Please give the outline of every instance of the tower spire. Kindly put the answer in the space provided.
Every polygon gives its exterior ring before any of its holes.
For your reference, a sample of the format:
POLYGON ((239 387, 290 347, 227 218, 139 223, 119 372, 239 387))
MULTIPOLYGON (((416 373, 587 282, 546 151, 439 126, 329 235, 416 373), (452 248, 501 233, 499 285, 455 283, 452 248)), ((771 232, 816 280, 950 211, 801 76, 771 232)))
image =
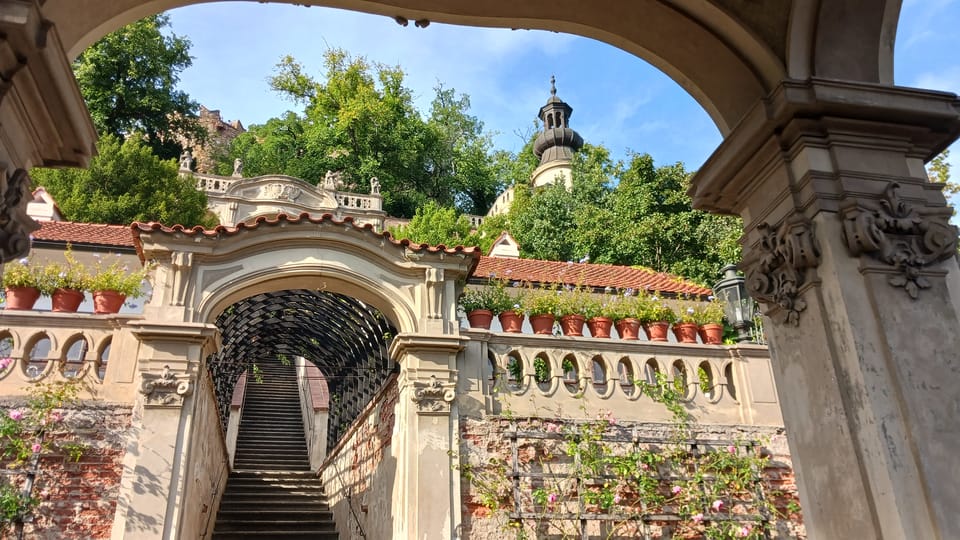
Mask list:
POLYGON ((556 92, 555 80, 555 76, 552 74, 550 80, 551 88, 550 90, 551 96, 556 96, 557 90, 556 92))

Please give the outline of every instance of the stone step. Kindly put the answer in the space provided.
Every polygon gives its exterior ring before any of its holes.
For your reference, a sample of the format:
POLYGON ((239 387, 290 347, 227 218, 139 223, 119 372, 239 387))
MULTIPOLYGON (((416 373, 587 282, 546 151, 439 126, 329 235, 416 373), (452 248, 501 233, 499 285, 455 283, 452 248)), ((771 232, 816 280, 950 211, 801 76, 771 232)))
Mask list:
POLYGON ((233 540, 251 538, 255 538, 259 540, 339 540, 339 534, 335 531, 292 531, 270 530, 265 530, 248 531, 215 532, 212 536, 212 540, 233 540))

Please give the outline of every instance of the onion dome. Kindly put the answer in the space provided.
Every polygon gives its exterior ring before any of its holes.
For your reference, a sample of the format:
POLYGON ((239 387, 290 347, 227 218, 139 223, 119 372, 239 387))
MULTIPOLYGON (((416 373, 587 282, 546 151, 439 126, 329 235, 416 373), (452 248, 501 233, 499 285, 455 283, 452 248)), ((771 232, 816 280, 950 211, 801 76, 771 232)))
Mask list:
POLYGON ((556 95, 555 78, 551 75, 551 96, 540 110, 538 115, 543 123, 544 129, 534 142, 534 153, 539 158, 541 164, 559 160, 570 160, 575 152, 583 146, 584 142, 581 136, 575 131, 569 127, 569 119, 573 109, 556 95))

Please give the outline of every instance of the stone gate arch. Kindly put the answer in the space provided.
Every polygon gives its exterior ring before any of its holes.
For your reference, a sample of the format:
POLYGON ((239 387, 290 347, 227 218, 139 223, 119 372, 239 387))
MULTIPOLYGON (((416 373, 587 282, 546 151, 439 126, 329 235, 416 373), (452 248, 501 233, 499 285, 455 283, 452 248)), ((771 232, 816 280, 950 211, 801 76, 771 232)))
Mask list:
MULTIPOLYGON (((376 308, 391 325, 372 324, 371 331, 396 328, 397 334, 374 344, 379 350, 361 350, 357 366, 384 371, 383 352, 398 368, 394 452, 396 460, 394 538, 450 533, 453 502, 459 489, 459 477, 451 473, 449 452, 454 449, 456 414, 452 404, 457 379, 456 356, 463 346, 456 311, 459 292, 480 258, 476 248, 450 248, 411 244, 354 224, 350 218, 340 221, 330 215, 290 217, 282 214, 274 219, 258 218, 251 223, 208 230, 134 223, 135 241, 144 260, 154 266, 154 293, 144 311, 144 320, 130 324, 141 343, 138 367, 142 381, 141 451, 131 454, 139 462, 126 468, 124 484, 132 487, 121 495, 115 527, 135 535, 144 533, 142 509, 159 507, 151 533, 185 537, 197 530, 196 513, 185 510, 208 474, 199 464, 210 451, 211 417, 222 425, 224 400, 229 403, 234 383, 251 359, 245 355, 221 369, 209 367, 223 345, 218 327, 213 324, 225 309, 241 301, 281 291, 295 302, 348 302, 351 309, 376 308), (436 489, 440 482, 447 487, 447 504, 425 506, 406 494, 436 489), (159 471, 169 489, 145 489, 137 471, 159 471)), ((349 424, 380 386, 373 380, 353 385, 359 389, 330 416, 349 424)), ((314 361, 322 369, 336 369, 335 364, 314 361)), ((344 431, 339 423, 331 431, 336 437, 344 431)), ((249 347, 254 355, 272 349, 249 347)), ((437 491, 437 501, 443 501, 442 490, 437 491)), ((274 308, 284 309, 283 298, 274 308)))

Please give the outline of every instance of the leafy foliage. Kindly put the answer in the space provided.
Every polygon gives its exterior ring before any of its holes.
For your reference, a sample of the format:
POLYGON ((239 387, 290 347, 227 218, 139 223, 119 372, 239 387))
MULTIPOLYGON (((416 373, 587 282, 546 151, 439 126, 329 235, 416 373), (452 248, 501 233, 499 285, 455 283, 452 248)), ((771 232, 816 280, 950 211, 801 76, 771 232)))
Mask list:
POLYGON ((434 245, 442 244, 452 246, 464 244, 471 235, 471 226, 465 215, 461 215, 453 208, 444 208, 433 201, 429 201, 418 209, 409 224, 393 227, 389 230, 393 236, 399 239, 405 238, 417 243, 424 243, 434 245))
POLYGON ((175 158, 183 149, 177 141, 178 136, 201 141, 206 134, 197 118, 198 104, 190 99, 186 93, 177 89, 179 73, 191 65, 192 59, 189 54, 190 43, 188 39, 174 35, 164 36, 161 30, 169 25, 169 17, 165 15, 154 15, 128 25, 106 36, 84 51, 74 62, 74 71, 81 91, 99 134, 121 138, 139 133, 146 137, 148 146, 163 159, 175 158))
POLYGON ((89 169, 34 169, 31 173, 36 184, 45 186, 49 193, 56 199, 66 218, 74 221, 126 225, 134 221, 156 221, 168 224, 199 225, 214 226, 217 218, 207 214, 207 196, 195 187, 192 177, 180 177, 176 160, 161 160, 136 136, 128 138, 122 142, 114 135, 106 135, 100 139, 98 156, 92 158, 89 169))
POLYGON ((244 162, 244 174, 253 176, 274 173, 288 174, 316 183, 329 171, 342 171, 345 177, 345 190, 366 190, 370 177, 377 177, 381 184, 385 210, 391 215, 409 218, 428 201, 467 212, 484 213, 502 189, 491 158, 492 144, 480 121, 468 113, 469 97, 439 86, 426 121, 413 105, 411 92, 404 84, 402 69, 353 58, 343 50, 331 49, 324 53, 325 78, 314 80, 294 58, 287 56, 281 60, 271 81, 272 88, 304 107, 302 113, 290 113, 255 126, 235 139, 227 163, 239 156, 244 162))

